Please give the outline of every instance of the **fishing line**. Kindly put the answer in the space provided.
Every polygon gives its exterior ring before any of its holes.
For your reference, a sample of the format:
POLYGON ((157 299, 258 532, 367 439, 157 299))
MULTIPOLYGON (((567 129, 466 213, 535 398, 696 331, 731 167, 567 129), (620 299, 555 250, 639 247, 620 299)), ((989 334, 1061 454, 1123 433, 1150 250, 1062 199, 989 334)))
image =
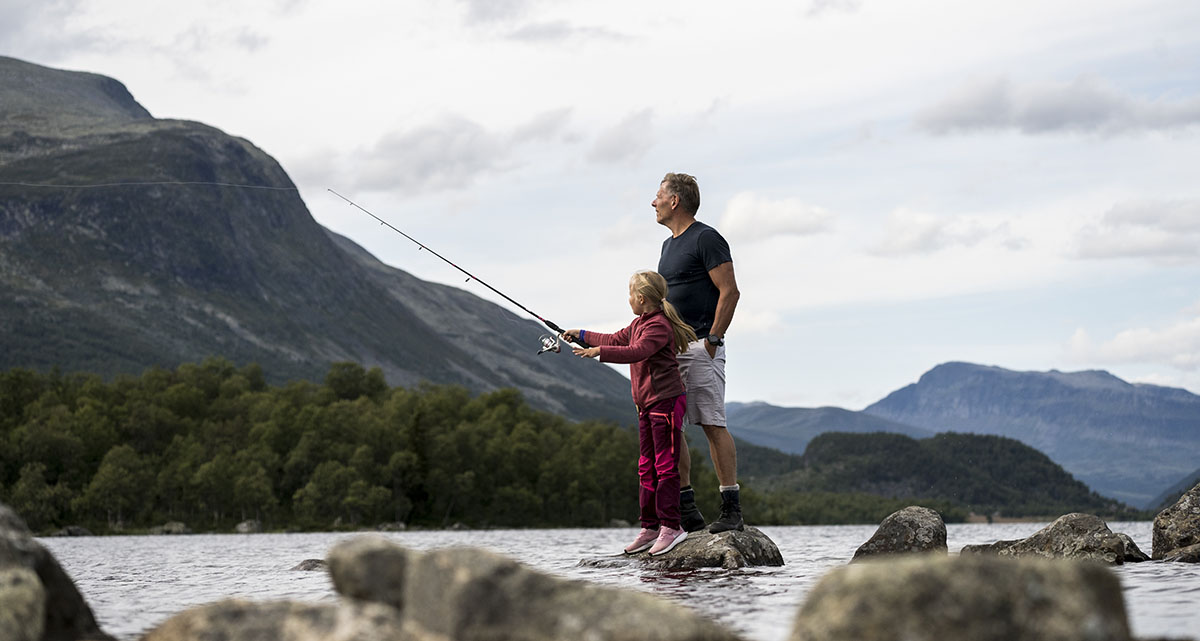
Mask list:
POLYGON ((126 182, 83 184, 28 183, 24 182, 0 182, 0 186, 13 186, 47 188, 82 189, 115 187, 132 186, 194 185, 203 185, 281 191, 298 191, 298 187, 279 187, 259 185, 198 181, 148 181, 144 182, 126 182))
MULTIPOLYGON (((329 187, 328 191, 369 216, 390 229, 403 236, 418 246, 418 251, 426 250, 444 262, 453 267, 467 276, 466 283, 474 280, 538 320, 556 333, 553 335, 543 335, 540 339, 542 347, 538 354, 548 351, 560 352, 559 337, 565 331, 556 324, 537 314, 486 282, 480 279, 398 228, 329 187)), ((576 338, 573 342, 585 348, 590 346, 583 341, 576 338)))

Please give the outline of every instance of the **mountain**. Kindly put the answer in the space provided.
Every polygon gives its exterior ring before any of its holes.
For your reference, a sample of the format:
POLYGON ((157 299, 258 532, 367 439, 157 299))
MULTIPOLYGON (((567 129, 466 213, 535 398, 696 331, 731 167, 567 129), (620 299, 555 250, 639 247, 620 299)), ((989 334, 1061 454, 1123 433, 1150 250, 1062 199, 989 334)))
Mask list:
POLYGON ((1181 389, 1128 383, 1104 371, 1064 372, 1020 372, 994 367, 954 362, 936 366, 918 380, 863 410, 867 414, 936 431, 950 431, 1000 435, 1016 439, 1043 452, 1097 492, 1146 509, 1163 490, 1193 470, 1200 457, 1200 397, 1181 389))
POLYGON ((1200 469, 1197 469, 1167 489, 1150 503, 1152 511, 1159 512, 1175 504, 1183 494, 1200 483, 1200 469))
POLYGON ((118 81, 98 75, 51 69, 0 56, 0 324, 0 370, 16 367, 90 371, 110 376, 222 356, 236 363, 258 362, 274 383, 295 379, 322 380, 332 362, 350 361, 381 368, 391 385, 412 386, 421 381, 461 385, 478 392, 514 386, 536 407, 574 418, 610 418, 627 424, 633 419, 628 380, 604 365, 560 354, 535 355, 544 327, 462 290, 424 282, 378 261, 357 245, 324 229, 313 219, 285 171, 273 158, 250 142, 201 123, 153 118, 118 81))
POLYGON ((863 413, 835 407, 807 408, 786 408, 759 402, 753 403, 735 403, 727 403, 727 418, 733 433, 739 438, 754 444, 790 453, 801 454, 812 439, 825 432, 840 432, 859 433, 886 432, 903 434, 917 438, 923 438, 934 435, 932 431, 863 413))
POLYGON ((945 433, 918 440, 899 433, 857 434, 830 432, 812 439, 793 472, 763 480, 766 488, 808 492, 855 492, 887 497, 948 501, 978 513, 990 514, 994 512, 1018 516, 1052 516, 1077 511, 1110 514, 1124 514, 1127 508, 1094 492, 1039 451, 1010 438, 986 435, 945 433))

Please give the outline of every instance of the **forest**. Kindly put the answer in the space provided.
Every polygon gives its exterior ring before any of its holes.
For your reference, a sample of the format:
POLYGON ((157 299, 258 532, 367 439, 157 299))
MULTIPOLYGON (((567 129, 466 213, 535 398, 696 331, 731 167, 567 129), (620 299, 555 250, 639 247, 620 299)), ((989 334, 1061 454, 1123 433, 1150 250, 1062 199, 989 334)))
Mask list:
MULTIPOLYGON (((412 389, 389 386, 380 370, 346 362, 333 364, 322 382, 297 381, 272 387, 257 364, 239 366, 217 358, 108 380, 94 374, 14 369, 0 374, 0 500, 16 509, 35 532, 48 533, 72 524, 98 533, 143 532, 169 521, 181 521, 194 531, 229 531, 239 522, 255 518, 271 531, 361 529, 399 523, 423 528, 597 527, 637 521, 636 434, 631 427, 603 421, 573 421, 531 408, 514 389, 473 395, 462 387, 425 385, 412 389)), ((965 519, 971 506, 945 497, 870 493, 855 487, 787 487, 743 480, 743 507, 751 525, 877 523, 893 511, 916 503, 937 509, 948 523, 965 519)), ((712 519, 718 512, 717 482, 710 463, 693 450, 693 483, 701 509, 712 519)))

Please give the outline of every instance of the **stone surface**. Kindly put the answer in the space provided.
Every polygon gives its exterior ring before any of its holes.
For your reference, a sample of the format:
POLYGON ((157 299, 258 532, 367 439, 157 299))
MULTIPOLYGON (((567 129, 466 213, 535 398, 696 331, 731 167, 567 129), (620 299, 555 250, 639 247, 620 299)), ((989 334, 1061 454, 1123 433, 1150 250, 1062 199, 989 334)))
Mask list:
POLYGON ((1058 518, 1054 522, 1025 539, 1014 541, 1003 541, 988 545, 964 546, 961 554, 996 554, 1002 556, 1092 560, 1112 565, 1124 564, 1126 553, 1125 542, 1108 528, 1104 521, 1093 515, 1073 513, 1058 518))
POLYGON ((312 571, 325 570, 327 566, 326 561, 321 559, 305 559, 290 570, 297 571, 312 571))
POLYGON ((67 526, 53 533, 51 536, 56 537, 68 537, 91 536, 95 536, 92 532, 86 528, 81 526, 73 525, 71 526, 67 526))
POLYGON ((876 641, 969 639, 973 641, 1126 641, 1130 638, 1120 584, 1114 573, 1100 564, 1040 559, 1008 559, 991 556, 944 557, 931 555, 911 555, 903 557, 888 557, 851 564, 828 573, 812 588, 796 619, 790 639, 794 641, 876 641))
POLYGON ((262 525, 260 521, 252 519, 238 523, 235 529, 237 533, 258 533, 262 532, 262 525))
POLYGON ((318 604, 291 602, 260 603, 240 600, 227 600, 187 610, 172 617, 146 634, 141 641, 421 641, 422 637, 404 632, 399 614, 394 609, 378 604, 364 603, 318 604))
POLYGON ((1168 553, 1163 559, 1165 561, 1195 563, 1200 563, 1200 544, 1197 544, 1181 548, 1177 548, 1168 553))
POLYGON ((945 525, 940 515, 932 509, 916 506, 909 506, 886 517, 872 537, 855 551, 854 560, 880 555, 932 552, 942 554, 947 554, 947 534, 945 525))
POLYGON ((148 533, 155 535, 173 535, 192 534, 191 529, 182 522, 173 521, 153 528, 148 533))
POLYGON ((451 548, 426 552, 406 550, 378 537, 365 537, 337 545, 328 558, 338 592, 346 596, 400 607, 406 632, 425 637, 470 641, 510 639, 537 641, 557 639, 599 641, 735 640, 735 634, 682 606, 642 592, 616 589, 549 576, 492 552, 471 548, 451 548), (382 578, 372 573, 397 575, 382 578))
POLYGON ((73 582, 50 553, 35 540, 21 518, 6 505, 0 504, 0 568, 24 568, 35 573, 42 587, 45 598, 43 632, 43 639, 57 641, 73 641, 79 639, 112 639, 99 629, 92 611, 78 591, 73 582))
POLYGON ((1145 554, 1127 534, 1117 532, 1117 536, 1124 542, 1125 546, 1124 562, 1128 563, 1133 562, 1142 562, 1150 560, 1150 556, 1145 554))
POLYGON ((7 641, 41 641, 45 619, 45 594, 40 581, 34 571, 23 567, 11 566, 0 568, 0 639, 7 641))
POLYGON ((1200 544, 1200 483, 1182 495, 1176 503, 1159 513, 1154 519, 1152 539, 1152 555, 1154 559, 1165 559, 1173 555, 1173 551, 1195 545, 1200 544))
POLYGON ((633 555, 625 555, 619 552, 612 555, 581 560, 578 565, 584 567, 620 567, 633 566, 672 570, 695 569, 709 567, 736 569, 752 566, 783 566, 784 561, 778 548, 772 540, 756 528, 746 527, 744 532, 734 530, 712 535, 705 530, 690 533, 687 539, 666 554, 651 557, 647 551, 633 555))

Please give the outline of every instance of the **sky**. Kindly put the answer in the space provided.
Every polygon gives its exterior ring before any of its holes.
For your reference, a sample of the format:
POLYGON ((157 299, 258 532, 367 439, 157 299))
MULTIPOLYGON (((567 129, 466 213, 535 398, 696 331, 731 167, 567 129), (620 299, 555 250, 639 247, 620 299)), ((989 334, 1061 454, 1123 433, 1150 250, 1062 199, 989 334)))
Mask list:
POLYGON ((950 360, 1028 371, 1104 369, 1128 381, 1200 389, 1200 4, 1192 0, 933 0, 663 1, 435 0, 383 2, 308 0, 176 2, 158 0, 0 0, 0 55, 115 77, 156 117, 200 121, 251 141, 283 164, 317 222, 358 242, 383 261, 427 280, 458 286, 521 312, 327 191, 343 194, 562 327, 615 331, 629 323, 628 276, 655 267, 666 229, 656 224, 650 203, 665 172, 692 173, 702 189, 698 218, 722 231, 731 246, 741 299, 727 336, 727 400, 789 406, 862 408, 950 360))

